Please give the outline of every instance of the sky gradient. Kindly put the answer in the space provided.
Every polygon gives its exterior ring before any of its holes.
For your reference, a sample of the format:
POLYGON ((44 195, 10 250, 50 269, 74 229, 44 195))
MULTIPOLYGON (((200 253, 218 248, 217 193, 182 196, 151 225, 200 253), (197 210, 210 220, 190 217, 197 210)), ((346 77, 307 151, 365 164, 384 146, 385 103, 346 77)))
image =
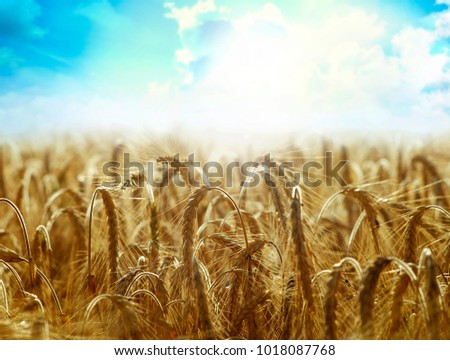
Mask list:
POLYGON ((420 132, 440 132, 450 129, 450 13, 446 1, 322 0, 276 1, 194 0, 190 1, 102 0, 89 1, 63 0, 0 0, 0 135, 28 133, 37 131, 112 128, 130 123, 137 128, 144 127, 156 131, 180 127, 228 133, 241 131, 278 132, 300 131, 304 129, 317 131, 358 129, 368 132, 379 129, 420 132))

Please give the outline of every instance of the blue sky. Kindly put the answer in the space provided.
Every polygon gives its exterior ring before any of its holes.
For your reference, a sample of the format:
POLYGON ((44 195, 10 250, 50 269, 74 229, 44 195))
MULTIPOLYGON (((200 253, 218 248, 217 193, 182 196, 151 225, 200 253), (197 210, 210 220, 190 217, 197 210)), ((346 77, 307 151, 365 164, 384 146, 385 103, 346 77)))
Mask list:
POLYGON ((70 129, 124 126, 130 122, 156 131, 178 127, 231 132, 251 130, 263 132, 347 129, 373 130, 383 128, 396 130, 430 132, 450 129, 450 56, 449 52, 450 14, 446 1, 380 0, 300 0, 296 1, 174 0, 84 0, 0 0, 0 135, 52 129, 70 129))

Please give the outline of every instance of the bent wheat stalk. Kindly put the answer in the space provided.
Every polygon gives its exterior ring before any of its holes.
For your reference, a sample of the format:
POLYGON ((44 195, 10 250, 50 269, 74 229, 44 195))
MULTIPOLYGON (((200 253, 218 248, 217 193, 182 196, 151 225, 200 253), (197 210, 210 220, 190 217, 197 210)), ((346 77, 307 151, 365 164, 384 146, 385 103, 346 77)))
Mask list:
POLYGON ((427 210, 435 210, 446 216, 450 219, 450 213, 442 207, 435 205, 429 205, 425 206, 421 206, 416 208, 411 215, 408 220, 406 226, 404 238, 405 245, 404 259, 405 257, 406 262, 417 262, 417 250, 419 246, 418 234, 418 230, 421 224, 423 216, 427 210))
POLYGON ((327 284, 327 291, 325 295, 324 303, 325 317, 325 328, 326 326, 325 334, 327 339, 332 340, 337 339, 336 320, 336 310, 337 306, 336 295, 338 289, 338 285, 342 268, 347 263, 351 264, 358 275, 360 281, 362 277, 362 271, 361 267, 359 263, 356 259, 349 257, 344 258, 338 263, 334 265, 331 274, 330 278, 327 284))
POLYGON ((373 204, 377 201, 376 197, 371 193, 356 187, 348 186, 331 196, 325 203, 320 211, 318 216, 316 222, 314 233, 316 233, 320 219, 321 219, 325 211, 330 205, 332 201, 342 194, 358 201, 365 214, 365 217, 368 223, 374 243, 375 252, 379 255, 381 254, 381 250, 379 237, 378 232, 378 223, 376 217, 376 212, 375 208, 373 204))
POLYGON ((14 202, 6 198, 0 198, 0 203, 5 203, 11 207, 15 213, 19 221, 21 228, 23 236, 24 241, 26 245, 26 248, 28 257, 29 273, 31 283, 34 287, 36 268, 32 256, 30 242, 26 226, 25 221, 21 212, 14 202))
MULTIPOLYGON (((196 220, 196 210, 200 203, 205 197, 208 191, 216 191, 220 192, 227 197, 237 212, 241 224, 247 252, 249 248, 249 243, 245 223, 239 207, 229 193, 219 187, 209 187, 203 186, 192 193, 189 198, 187 204, 183 213, 182 226, 183 245, 182 245, 184 264, 187 276, 188 284, 191 284, 193 271, 192 266, 192 261, 194 253, 195 224, 196 220)), ((251 265, 250 259, 248 259, 249 272, 251 272, 250 263, 251 265)))
POLYGON ((370 339, 375 336, 375 329, 373 319, 373 310, 375 295, 379 278, 384 268, 391 263, 391 259, 384 257, 378 257, 375 261, 370 264, 364 271, 361 289, 359 295, 361 326, 361 331, 363 338, 370 339))
POLYGON ((92 271, 91 255, 92 251, 92 224, 94 204, 98 193, 101 194, 108 223, 108 253, 109 271, 110 275, 109 280, 109 286, 112 291, 118 279, 118 235, 119 233, 118 216, 116 212, 116 207, 110 194, 106 188, 102 187, 97 187, 93 193, 88 212, 89 225, 88 230, 88 273, 87 277, 88 281, 88 285, 92 292, 95 293, 95 280, 92 271))

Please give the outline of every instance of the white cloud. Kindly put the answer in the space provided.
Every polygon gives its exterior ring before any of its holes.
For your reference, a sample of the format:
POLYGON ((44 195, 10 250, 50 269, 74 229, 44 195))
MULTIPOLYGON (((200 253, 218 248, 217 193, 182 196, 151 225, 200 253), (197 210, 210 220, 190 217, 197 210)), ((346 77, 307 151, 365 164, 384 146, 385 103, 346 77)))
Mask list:
MULTIPOLYGON (((178 8, 174 3, 170 2, 164 4, 164 6, 170 10, 166 15, 167 18, 173 19, 177 21, 179 26, 179 31, 180 33, 187 29, 197 26, 199 23, 198 17, 201 15, 218 10, 213 0, 198 0, 196 4, 191 7, 184 7, 178 8)), ((223 6, 221 9, 223 10, 223 6)))
POLYGON ((148 85, 148 92, 149 96, 154 97, 158 97, 165 96, 170 94, 171 90, 173 90, 173 86, 171 82, 169 81, 168 81, 164 83, 152 82, 148 85))
MULTIPOLYGON (((187 116, 196 119, 201 126, 213 121, 215 128, 253 129, 264 124, 272 129, 287 128, 306 128, 312 126, 324 129, 345 128, 378 129, 381 125, 390 128, 431 130, 449 126, 448 102, 450 93, 446 90, 435 93, 422 91, 428 86, 450 80, 445 68, 450 64, 450 58, 446 53, 438 54, 430 52, 434 43, 448 27, 449 11, 437 14, 436 28, 432 30, 410 27, 405 28, 396 34, 387 34, 387 25, 377 14, 349 7, 344 11, 329 14, 318 23, 291 23, 283 15, 282 11, 274 4, 266 4, 262 8, 239 19, 229 20, 234 33, 225 46, 206 52, 202 44, 184 41, 184 50, 194 59, 201 57, 211 58, 206 73, 201 79, 196 78, 194 69, 188 65, 185 70, 193 74, 193 85, 187 93, 177 99, 187 116)), ((191 27, 201 32, 207 21, 191 27)))
POLYGON ((181 49, 177 50, 176 49, 175 56, 176 60, 181 63, 187 65, 194 60, 194 57, 190 50, 186 48, 181 49))
MULTIPOLYGON (((446 11, 438 14, 435 25, 436 29, 434 33, 436 38, 442 38, 449 37, 450 35, 450 11, 446 11)), ((450 2, 449 0, 449 4, 450 6, 450 2)))
POLYGON ((239 27, 249 28, 259 21, 266 22, 283 26, 287 24, 283 16, 281 11, 278 7, 271 3, 266 3, 262 8, 254 12, 247 13, 244 17, 235 21, 235 24, 239 27))

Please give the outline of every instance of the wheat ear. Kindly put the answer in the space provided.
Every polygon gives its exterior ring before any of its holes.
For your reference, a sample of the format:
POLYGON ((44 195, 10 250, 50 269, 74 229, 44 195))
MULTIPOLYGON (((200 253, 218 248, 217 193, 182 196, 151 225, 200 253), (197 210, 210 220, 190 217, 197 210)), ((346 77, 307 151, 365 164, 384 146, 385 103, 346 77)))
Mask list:
POLYGON ((306 241, 303 230, 301 206, 302 206, 301 199, 301 192, 300 187, 296 186, 292 191, 291 210, 291 235, 295 248, 295 252, 297 259, 297 266, 300 278, 299 284, 301 284, 303 297, 306 300, 308 309, 312 315, 314 312, 314 301, 313 292, 311 284, 311 275, 314 271, 312 270, 309 257, 308 257, 306 241))

